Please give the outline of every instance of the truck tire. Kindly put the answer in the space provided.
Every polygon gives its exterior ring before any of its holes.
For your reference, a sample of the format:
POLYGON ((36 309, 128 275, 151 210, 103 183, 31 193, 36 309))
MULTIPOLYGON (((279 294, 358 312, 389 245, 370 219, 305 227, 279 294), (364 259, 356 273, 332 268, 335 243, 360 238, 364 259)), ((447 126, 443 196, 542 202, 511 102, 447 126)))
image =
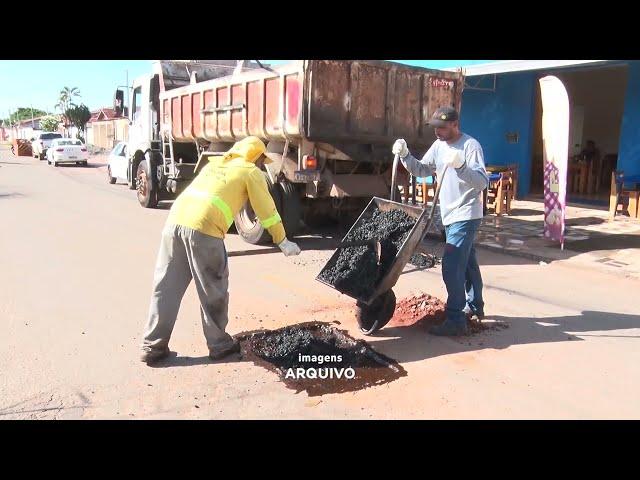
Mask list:
MULTIPOLYGON (((294 185, 286 182, 273 185, 265 172, 265 176, 269 190, 282 220, 288 238, 292 238, 299 230, 302 209, 299 196, 294 185)), ((235 226, 238 233, 245 242, 252 244, 260 244, 269 243, 273 240, 267 230, 262 227, 255 214, 249 202, 247 202, 234 219, 235 226)))
POLYGON ((158 195, 157 188, 151 178, 151 170, 147 160, 145 159, 139 163, 136 176, 137 196, 140 205, 146 208, 156 208, 158 201, 158 195))
POLYGON ((281 203, 278 207, 283 223, 288 238, 293 238, 300 231, 302 215, 302 205, 299 193, 296 187, 296 185, 286 180, 284 180, 278 184, 281 188, 281 203))

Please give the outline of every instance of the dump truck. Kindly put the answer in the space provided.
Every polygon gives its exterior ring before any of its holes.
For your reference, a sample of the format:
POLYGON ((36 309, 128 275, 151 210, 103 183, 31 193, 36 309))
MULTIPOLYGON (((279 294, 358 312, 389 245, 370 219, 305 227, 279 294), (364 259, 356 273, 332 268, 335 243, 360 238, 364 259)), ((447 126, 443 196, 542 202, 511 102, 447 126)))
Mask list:
MULTIPOLYGON (((157 207, 159 201, 173 199, 188 185, 208 156, 221 154, 242 138, 255 135, 265 141, 268 156, 273 162, 266 166, 264 174, 288 235, 293 236, 301 226, 326 217, 361 210, 374 196, 388 198, 393 158, 391 146, 396 138, 404 138, 413 152, 423 154, 435 139, 434 132, 425 123, 436 108, 446 105, 460 107, 463 84, 462 73, 420 68, 387 61, 357 60, 301 60, 273 67, 257 61, 202 60, 198 61, 157 61, 152 63, 152 71, 136 79, 132 85, 128 113, 130 123, 128 145, 129 187, 137 190, 138 203, 147 208, 157 207)), ((269 239, 248 202, 234 220, 237 232, 249 243, 261 243, 269 239)), ((124 111, 124 92, 117 89, 114 102, 116 110, 124 111)))

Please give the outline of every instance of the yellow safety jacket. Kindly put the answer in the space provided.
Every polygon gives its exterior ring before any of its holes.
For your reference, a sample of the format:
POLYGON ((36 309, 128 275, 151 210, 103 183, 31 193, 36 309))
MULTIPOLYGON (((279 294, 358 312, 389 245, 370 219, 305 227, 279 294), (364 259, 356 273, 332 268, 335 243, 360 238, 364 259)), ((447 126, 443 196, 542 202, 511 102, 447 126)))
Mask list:
POLYGON ((224 156, 209 157, 209 163, 205 165, 192 182, 178 197, 174 203, 167 219, 167 223, 185 226, 214 237, 224 239, 226 233, 233 222, 234 217, 248 200, 262 225, 272 236, 274 243, 279 244, 285 239, 286 234, 279 214, 270 194, 263 172, 254 165, 266 149, 262 141, 256 137, 248 137, 236 143, 224 156))

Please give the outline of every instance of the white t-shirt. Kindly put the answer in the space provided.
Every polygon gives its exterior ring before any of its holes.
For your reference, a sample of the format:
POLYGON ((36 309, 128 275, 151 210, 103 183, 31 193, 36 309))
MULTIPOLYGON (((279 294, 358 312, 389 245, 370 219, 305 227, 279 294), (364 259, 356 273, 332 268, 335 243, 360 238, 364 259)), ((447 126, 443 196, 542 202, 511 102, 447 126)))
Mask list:
POLYGON ((489 181, 485 166, 482 148, 478 141, 463 132, 461 136, 456 142, 450 144, 445 141, 436 140, 425 154, 421 161, 409 154, 402 160, 407 170, 416 176, 425 177, 433 174, 435 169, 437 176, 437 181, 442 183, 439 199, 442 223, 446 226, 459 221, 478 219, 483 218, 482 192, 488 185, 489 181), (448 168, 444 180, 442 174, 444 170, 445 162, 449 155, 460 155, 466 162, 458 169, 448 168))

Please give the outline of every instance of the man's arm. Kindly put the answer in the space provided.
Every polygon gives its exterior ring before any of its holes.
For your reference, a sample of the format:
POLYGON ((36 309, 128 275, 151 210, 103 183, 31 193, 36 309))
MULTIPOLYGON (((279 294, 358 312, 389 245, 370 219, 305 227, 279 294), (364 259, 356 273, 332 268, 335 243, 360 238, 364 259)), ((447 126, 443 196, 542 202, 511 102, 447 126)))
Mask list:
POLYGON ((488 187, 489 181, 484 162, 483 152, 481 147, 479 144, 471 148, 470 152, 465 155, 465 163, 460 168, 456 169, 459 178, 468 183, 474 188, 481 191, 488 187))
POLYGON ((418 160, 409 153, 403 158, 400 159, 405 168, 413 175, 419 177, 426 177, 432 175, 436 169, 435 160, 435 142, 425 154, 421 160, 418 160))
POLYGON ((247 188, 249 200, 253 209, 262 225, 269 233, 272 237, 274 244, 280 244, 286 237, 285 230, 273 200, 269 192, 266 181, 263 174, 259 169, 255 168, 248 176, 247 181, 247 188))

